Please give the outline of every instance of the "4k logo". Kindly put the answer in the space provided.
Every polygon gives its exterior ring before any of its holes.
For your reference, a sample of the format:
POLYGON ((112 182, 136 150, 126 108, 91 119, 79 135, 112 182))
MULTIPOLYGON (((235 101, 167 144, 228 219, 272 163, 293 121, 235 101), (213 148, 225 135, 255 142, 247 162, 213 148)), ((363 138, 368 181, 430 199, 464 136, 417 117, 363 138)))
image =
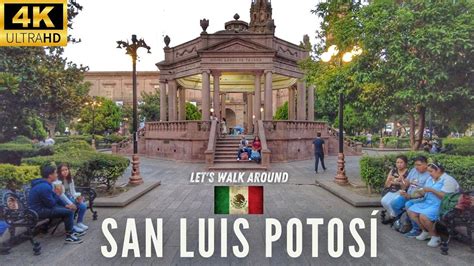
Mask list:
POLYGON ((67 0, 0 0, 0 46, 66 46, 67 42, 67 0))

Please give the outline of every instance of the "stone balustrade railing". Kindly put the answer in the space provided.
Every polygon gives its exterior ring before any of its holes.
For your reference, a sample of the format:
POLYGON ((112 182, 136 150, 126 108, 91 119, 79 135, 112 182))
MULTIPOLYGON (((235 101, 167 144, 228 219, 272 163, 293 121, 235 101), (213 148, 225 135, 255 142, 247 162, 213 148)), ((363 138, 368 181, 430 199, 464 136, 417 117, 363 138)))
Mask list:
POLYGON ((205 156, 206 164, 209 166, 213 165, 214 163, 215 152, 216 148, 216 144, 218 136, 218 125, 216 120, 212 120, 211 123, 211 128, 209 134, 208 144, 207 149, 205 152, 205 156))
POLYGON ((266 136, 268 140, 289 139, 310 139, 315 137, 317 133, 321 131, 322 137, 329 137, 328 124, 325 122, 297 121, 263 121, 263 127, 265 131, 266 136))
POLYGON ((270 166, 271 156, 271 152, 268 147, 267 140, 265 133, 263 121, 262 120, 258 120, 257 125, 258 130, 257 131, 262 145, 261 156, 261 162, 262 166, 268 167, 270 166))
POLYGON ((203 139, 207 140, 211 129, 211 121, 177 121, 175 122, 152 122, 146 123, 146 129, 145 138, 150 139, 169 139, 180 140, 178 139, 187 140, 199 140, 203 139))

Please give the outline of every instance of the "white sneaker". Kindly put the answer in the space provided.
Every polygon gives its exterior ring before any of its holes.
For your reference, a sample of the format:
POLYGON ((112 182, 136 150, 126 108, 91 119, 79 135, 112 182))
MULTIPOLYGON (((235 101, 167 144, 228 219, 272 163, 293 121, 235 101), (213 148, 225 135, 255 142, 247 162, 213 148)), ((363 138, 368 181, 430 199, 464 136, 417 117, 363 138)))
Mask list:
POLYGON ((441 240, 439 236, 432 236, 430 241, 426 244, 429 246, 432 247, 438 247, 440 244, 441 240))
POLYGON ((84 233, 82 232, 86 231, 77 225, 74 225, 73 227, 73 231, 79 233, 84 233))
POLYGON ((422 231, 422 233, 415 238, 418 240, 423 241, 428 239, 431 238, 431 237, 427 231, 422 231))
POLYGON ((84 230, 88 230, 89 227, 83 223, 78 223, 77 226, 78 227, 84 230))
POLYGON ((237 158, 237 161, 240 161, 240 158, 237 158))

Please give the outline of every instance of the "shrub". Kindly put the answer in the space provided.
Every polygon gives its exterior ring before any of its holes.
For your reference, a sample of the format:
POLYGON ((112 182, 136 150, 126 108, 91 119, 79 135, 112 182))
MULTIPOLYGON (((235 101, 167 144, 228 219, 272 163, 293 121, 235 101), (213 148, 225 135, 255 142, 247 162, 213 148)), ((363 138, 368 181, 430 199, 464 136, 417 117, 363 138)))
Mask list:
MULTIPOLYGON (((84 141, 90 144, 92 143, 92 135, 72 135, 70 136, 59 136, 55 138, 55 143, 58 144, 59 144, 72 141, 84 141)), ((95 135, 96 142, 99 142, 104 141, 104 137, 100 135, 95 135)))
POLYGON ((70 141, 61 143, 54 146, 54 150, 56 154, 59 153, 68 153, 75 150, 81 151, 94 151, 93 147, 88 143, 86 141, 80 140, 72 140, 70 141))
POLYGON ((474 155, 474 138, 472 137, 464 137, 462 138, 448 138, 443 140, 443 144, 445 151, 446 154, 460 155, 467 156, 474 155))
POLYGON ((25 136, 20 135, 18 136, 12 141, 9 143, 25 144, 32 144, 32 140, 25 136))
POLYGON ((32 180, 40 177, 40 170, 38 166, 16 166, 9 164, 0 164, 0 188, 7 188, 11 190, 15 190, 19 189, 24 185, 28 183, 32 180))
POLYGON ((35 146, 30 143, 22 143, 22 139, 19 143, 15 141, 0 144, 0 163, 4 163, 18 165, 21 163, 22 158, 32 157, 42 155, 51 155, 53 152, 51 147, 41 147, 35 146))
MULTIPOLYGON (((442 154, 431 154, 420 152, 409 152, 404 154, 409 158, 409 168, 412 168, 414 163, 413 159, 419 155, 423 155, 434 160, 438 161, 445 166, 447 173, 453 176, 464 190, 471 190, 474 186, 474 156, 458 156, 442 154)), ((370 186, 376 191, 380 191, 384 183, 389 170, 394 165, 397 154, 393 154, 384 156, 374 157, 364 156, 360 162, 360 170, 361 176, 365 183, 370 186)))
POLYGON ((107 143, 118 143, 126 139, 127 137, 117 134, 112 134, 104 137, 104 141, 107 143))
POLYGON ((114 187, 116 181, 123 173, 126 170, 130 163, 128 159, 119 156, 78 149, 71 149, 66 152, 60 153, 50 156, 45 156, 23 159, 24 164, 40 166, 54 162, 57 165, 64 163, 68 164, 72 173, 81 185, 89 186, 93 183, 106 185, 108 190, 114 187))

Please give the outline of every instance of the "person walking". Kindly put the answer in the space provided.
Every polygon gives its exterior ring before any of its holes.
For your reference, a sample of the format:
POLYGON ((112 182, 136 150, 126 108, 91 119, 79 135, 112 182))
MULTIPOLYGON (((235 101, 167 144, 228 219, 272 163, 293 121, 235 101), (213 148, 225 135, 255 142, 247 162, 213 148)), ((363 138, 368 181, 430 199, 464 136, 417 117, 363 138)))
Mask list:
POLYGON ((325 142, 324 141, 321 137, 321 133, 319 132, 318 131, 316 139, 313 141, 315 157, 315 172, 318 173, 318 165, 320 160, 324 171, 326 170, 325 164, 324 161, 324 146, 325 142))

